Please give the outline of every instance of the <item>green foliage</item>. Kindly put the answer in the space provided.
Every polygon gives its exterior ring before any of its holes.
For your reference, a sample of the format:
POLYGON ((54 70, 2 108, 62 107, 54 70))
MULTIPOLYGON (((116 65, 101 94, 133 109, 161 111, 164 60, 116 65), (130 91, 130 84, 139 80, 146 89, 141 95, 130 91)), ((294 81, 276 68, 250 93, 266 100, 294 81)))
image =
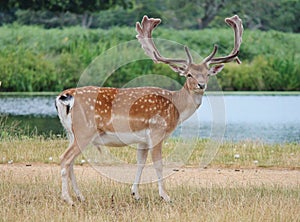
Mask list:
MULTIPOLYGON (((120 28, 115 27, 108 30, 97 29, 92 30, 76 27, 61 29, 50 29, 46 30, 38 27, 13 25, 0 27, 0 80, 2 84, 0 90, 8 92, 13 91, 59 91, 66 88, 76 87, 81 74, 92 61, 107 50, 119 44, 135 39, 135 29, 126 27, 120 28)), ((232 63, 226 65, 224 71, 216 77, 224 90, 300 90, 300 68, 299 59, 300 55, 299 34, 295 34, 272 31, 268 32, 254 31, 245 31, 241 52, 239 56, 243 63, 239 65, 232 63)), ((209 29, 198 31, 193 30, 185 31, 175 31, 171 29, 159 28, 154 32, 154 36, 186 45, 191 49, 195 62, 199 62, 212 51, 213 44, 219 44, 218 56, 227 55, 233 47, 233 35, 231 29, 209 29)), ((167 65, 155 64, 150 60, 140 60, 119 68, 105 83, 106 86, 121 87, 137 77, 147 74, 155 74, 164 75, 183 85, 184 79, 171 70, 167 65)), ((160 51, 168 57, 185 57, 184 51, 179 44, 167 45, 157 43, 160 51)), ((163 83, 162 87, 173 89, 179 87, 171 83, 163 83)), ((99 73, 103 70, 95 70, 99 73)))
POLYGON ((241 65, 231 64, 227 64, 226 68, 223 72, 223 74, 219 76, 219 82, 224 90, 236 90, 259 91, 263 90, 272 91, 281 91, 300 90, 300 68, 299 64, 294 59, 290 58, 281 58, 273 56, 268 58, 264 56, 258 56, 249 64, 241 65))
POLYGON ((245 28, 253 30, 277 30, 287 32, 300 32, 300 27, 299 22, 300 2, 297 0, 274 0, 270 1, 254 0, 241 0, 237 1, 227 0, 164 0, 78 0, 74 1, 56 0, 7 0, 2 2, 0 5, 0 24, 6 24, 16 22, 20 24, 39 25, 48 28, 72 26, 80 25, 84 27, 102 28, 106 29, 113 26, 131 26, 145 14, 152 17, 159 17, 163 19, 163 25, 169 28, 182 29, 203 29, 209 27, 222 27, 224 18, 234 14, 238 14, 243 19, 245 28))

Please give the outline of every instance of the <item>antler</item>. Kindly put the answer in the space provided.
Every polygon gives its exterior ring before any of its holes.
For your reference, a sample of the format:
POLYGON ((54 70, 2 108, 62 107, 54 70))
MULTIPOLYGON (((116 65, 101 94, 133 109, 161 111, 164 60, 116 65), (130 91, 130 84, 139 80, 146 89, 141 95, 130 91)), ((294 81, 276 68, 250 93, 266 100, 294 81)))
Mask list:
POLYGON ((235 60, 239 65, 241 62, 237 56, 238 55, 240 46, 242 42, 242 37, 243 29, 242 20, 236 15, 233 16, 225 19, 225 22, 233 28, 235 34, 234 37, 234 47, 231 53, 227 56, 215 58, 213 58, 217 51, 217 46, 214 46, 214 50, 213 51, 209 56, 204 59, 204 62, 210 64, 227 63, 235 60))
MULTIPOLYGON (((145 51, 148 56, 155 62, 161 62, 169 65, 175 72, 179 72, 181 74, 186 75, 190 67, 193 62, 191 54, 187 46, 184 47, 187 55, 187 59, 172 59, 161 56, 152 39, 152 31, 161 23, 160 19, 149 18, 145 15, 141 23, 137 22, 136 25, 136 30, 139 35, 136 36, 142 47, 145 51)), ((211 54, 205 58, 202 62, 208 65, 212 64, 227 63, 235 60, 239 65, 241 62, 238 57, 239 49, 242 42, 242 37, 243 29, 242 20, 236 15, 225 19, 226 23, 233 28, 235 34, 234 37, 234 48, 228 56, 213 58, 217 52, 219 46, 215 45, 213 50, 211 54)))
POLYGON ((175 71, 183 73, 185 72, 193 61, 189 50, 186 46, 184 47, 187 54, 188 59, 172 59, 161 56, 152 39, 152 32, 161 22, 161 20, 159 19, 150 18, 150 19, 146 16, 144 16, 142 21, 141 23, 137 22, 136 25, 136 30, 138 34, 136 36, 142 47, 145 51, 148 56, 155 62, 161 62, 167 64, 175 71), (179 66, 175 64, 182 64, 182 66, 179 66))

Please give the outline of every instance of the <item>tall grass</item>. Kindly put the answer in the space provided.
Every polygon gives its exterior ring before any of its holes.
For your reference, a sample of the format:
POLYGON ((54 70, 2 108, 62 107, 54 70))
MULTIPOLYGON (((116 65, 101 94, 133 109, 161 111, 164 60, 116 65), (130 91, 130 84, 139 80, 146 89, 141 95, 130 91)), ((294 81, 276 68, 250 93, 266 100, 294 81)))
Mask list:
MULTIPOLYGON (((24 26, 12 25, 0 27, 0 81, 2 82, 1 91, 59 91, 65 88, 75 87, 84 69, 98 56, 110 48, 122 43, 133 40, 136 34, 134 28, 124 27, 120 28, 116 27, 109 30, 90 30, 77 27, 62 29, 50 29, 46 30, 35 26, 24 26)), ((227 65, 219 80, 223 89, 228 90, 300 90, 299 71, 299 53, 300 49, 298 43, 300 39, 299 34, 284 33, 272 31, 268 32, 252 31, 245 30, 243 41, 239 56, 244 63, 240 66, 232 65, 227 65)), ((233 35, 231 29, 210 29, 198 31, 194 30, 175 30, 160 28, 154 32, 154 37, 170 40, 188 46, 202 57, 206 56, 211 52, 213 44, 219 44, 219 51, 218 56, 228 54, 231 50, 233 43, 233 35)), ((169 68, 150 62, 139 62, 117 70, 115 74, 106 84, 110 86, 124 85, 131 79, 144 74, 157 73, 180 80, 169 68)), ((195 60, 200 62, 199 55, 195 60)), ((96 70, 100 73, 104 70, 96 70)))

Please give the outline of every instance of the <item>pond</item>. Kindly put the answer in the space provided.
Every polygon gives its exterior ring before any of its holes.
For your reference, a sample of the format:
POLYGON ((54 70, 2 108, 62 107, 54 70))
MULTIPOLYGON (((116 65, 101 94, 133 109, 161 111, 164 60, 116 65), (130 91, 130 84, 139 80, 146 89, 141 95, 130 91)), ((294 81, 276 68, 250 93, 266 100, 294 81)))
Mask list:
MULTIPOLYGON (((269 143, 300 142, 300 95, 209 95, 204 96, 202 105, 194 115, 184 123, 178 127, 172 137, 189 136, 204 138, 214 138, 231 141, 255 140, 269 143)), ((64 134, 63 129, 56 115, 56 110, 54 104, 55 96, 0 96, 0 115, 7 115, 7 124, 18 122, 18 127, 27 129, 27 131, 36 130, 38 134, 50 135, 50 133, 55 134, 64 134)))

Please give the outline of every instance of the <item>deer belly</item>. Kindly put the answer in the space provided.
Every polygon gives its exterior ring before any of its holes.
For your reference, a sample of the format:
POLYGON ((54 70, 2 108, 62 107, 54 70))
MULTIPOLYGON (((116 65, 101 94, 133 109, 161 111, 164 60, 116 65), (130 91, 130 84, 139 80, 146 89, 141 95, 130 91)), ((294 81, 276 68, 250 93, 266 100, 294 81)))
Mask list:
POLYGON ((124 146, 132 144, 143 143, 148 143, 148 135, 147 130, 141 130, 143 131, 131 132, 107 132, 100 134, 95 138, 93 142, 99 145, 112 146, 116 147, 119 146, 124 146))

